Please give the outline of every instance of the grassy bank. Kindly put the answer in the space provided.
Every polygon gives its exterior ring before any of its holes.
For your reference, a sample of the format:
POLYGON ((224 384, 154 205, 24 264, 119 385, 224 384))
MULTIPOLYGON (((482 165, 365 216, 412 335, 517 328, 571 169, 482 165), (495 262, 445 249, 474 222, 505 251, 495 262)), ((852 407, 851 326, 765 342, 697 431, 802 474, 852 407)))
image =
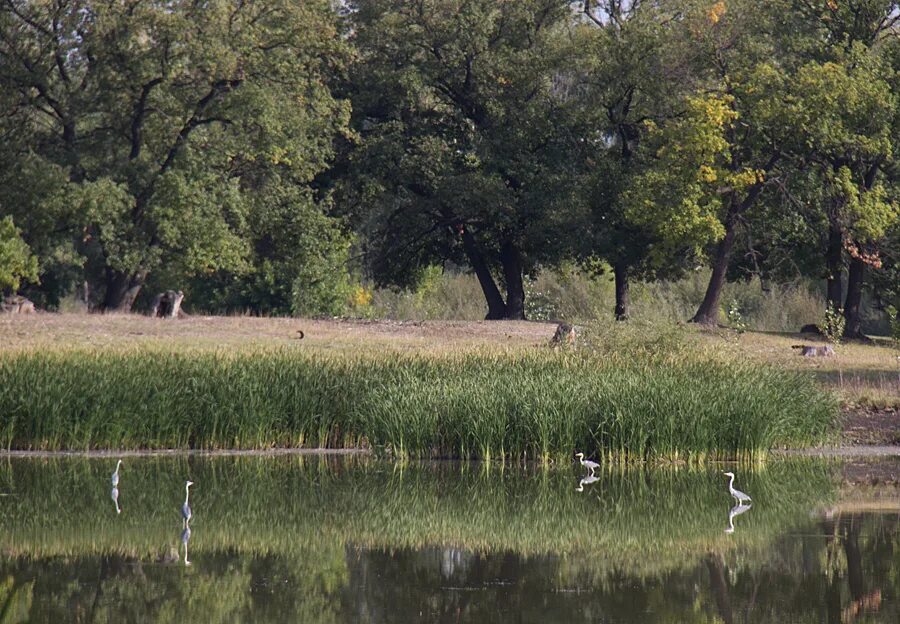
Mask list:
POLYGON ((13 449, 162 448, 264 448, 276 446, 368 446, 403 457, 528 458, 566 461, 577 448, 608 459, 739 457, 757 455, 774 446, 798 446, 822 440, 834 419, 837 404, 808 377, 770 367, 675 351, 663 356, 647 350, 623 354, 578 352, 529 351, 367 355, 332 354, 285 348, 244 349, 239 351, 182 351, 145 347, 139 350, 75 349, 12 352, 0 357, 0 444, 13 449))

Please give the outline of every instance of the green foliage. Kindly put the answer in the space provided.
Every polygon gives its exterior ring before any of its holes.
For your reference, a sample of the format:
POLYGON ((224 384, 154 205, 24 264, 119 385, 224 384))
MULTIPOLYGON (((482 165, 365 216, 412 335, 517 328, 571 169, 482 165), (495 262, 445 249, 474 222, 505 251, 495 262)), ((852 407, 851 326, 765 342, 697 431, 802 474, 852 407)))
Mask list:
POLYGON ((335 316, 343 315, 347 309, 354 290, 347 269, 350 244, 339 230, 333 230, 329 232, 322 232, 323 236, 314 241, 318 249, 318 256, 308 255, 297 269, 296 277, 292 284, 291 311, 298 316, 326 315, 335 316), (331 233, 331 240, 325 237, 331 233))
POLYGON ((826 339, 833 344, 839 344, 844 334, 846 322, 843 309, 832 304, 827 304, 824 315, 824 322, 819 327, 826 339))
POLYGON ((13 222, 12 217, 7 217, 0 219, 0 292, 7 290, 17 291, 22 280, 38 282, 38 265, 37 260, 31 253, 29 246, 22 240, 20 231, 13 222))
POLYGON ((10 354, 0 359, 0 435, 7 448, 264 448, 272 446, 352 446, 364 441, 376 448, 388 447, 399 456, 480 458, 537 457, 545 460, 569 457, 574 447, 624 460, 682 456, 735 457, 759 453, 777 445, 796 445, 821 440, 830 428, 837 406, 810 378, 744 362, 714 361, 704 356, 669 348, 667 340, 642 340, 611 352, 605 340, 602 358, 580 351, 572 353, 484 354, 451 356, 315 357, 293 349, 234 354, 149 352, 73 351, 10 354), (35 396, 34 386, 45 390, 35 396))
MULTIPOLYGON (((0 122, 13 140, 5 141, 0 180, 14 179, 23 168, 28 174, 16 192, 29 196, 13 209, 36 215, 21 225, 38 239, 60 231, 72 247, 66 251, 70 267, 85 266, 87 276, 103 295, 101 306, 128 309, 149 274, 162 268, 176 285, 190 275, 245 271, 253 240, 247 226, 267 179, 274 176, 289 185, 306 189, 332 158, 334 138, 347 132, 349 106, 331 94, 329 83, 342 72, 349 52, 329 1, 234 3, 218 0, 200 5, 191 2, 151 3, 137 6, 66 1, 11 3, 0 9, 0 84, 12 112, 0 122), (47 189, 34 186, 37 180, 53 180, 47 189)), ((38 253, 60 248, 61 240, 47 240, 38 253)))
POLYGON ((708 244, 724 237, 725 206, 723 202, 723 187, 730 194, 740 194, 762 179, 763 173, 749 168, 734 168, 728 137, 738 117, 731 105, 732 98, 711 96, 706 98, 691 97, 685 102, 686 114, 652 133, 649 144, 654 157, 653 166, 635 179, 626 193, 627 208, 626 215, 629 220, 652 231, 664 244, 656 246, 653 252, 656 263, 665 264, 676 251, 686 249, 699 256, 708 244))
MULTIPOLYGON (((450 261, 484 266, 483 277, 492 281, 491 271, 500 274, 501 264, 517 280, 537 261, 558 259, 565 251, 565 235, 576 223, 570 216, 578 206, 566 200, 572 192, 566 176, 571 138, 557 121, 564 111, 553 82, 569 50, 564 26, 570 14, 569 3, 558 0, 532 0, 500 3, 484 0, 467 3, 440 1, 428 10, 413 10, 407 2, 383 0, 363 3, 351 17, 361 61, 354 71, 354 116, 361 139, 360 148, 350 155, 351 176, 340 184, 342 202, 352 207, 359 229, 368 240, 367 261, 378 285, 411 286, 424 266, 450 261)), ((522 311, 492 310, 502 317, 522 311)))
POLYGON ((739 331, 740 332, 745 332, 748 328, 748 324, 742 313, 738 303, 736 299, 732 299, 727 310, 726 315, 727 320, 730 327, 739 331))

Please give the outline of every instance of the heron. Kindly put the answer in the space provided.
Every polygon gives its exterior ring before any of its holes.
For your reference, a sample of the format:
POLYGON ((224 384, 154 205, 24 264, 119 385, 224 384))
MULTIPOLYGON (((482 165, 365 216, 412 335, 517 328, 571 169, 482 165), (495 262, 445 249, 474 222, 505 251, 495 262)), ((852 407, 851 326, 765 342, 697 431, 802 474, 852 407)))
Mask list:
POLYGON ((576 453, 576 457, 578 457, 581 465, 590 470, 591 475, 593 475, 596 468, 601 467, 598 463, 588 460, 584 460, 584 453, 578 452, 580 453, 576 453))
POLYGON ((111 477, 111 484, 113 488, 117 488, 119 481, 119 469, 123 462, 120 458, 117 463, 116 468, 114 472, 111 477))
POLYGON ((600 478, 591 473, 580 480, 579 484, 576 488, 576 492, 584 492, 584 486, 596 482, 600 478))
POLYGON ((189 505, 189 489, 193 482, 187 479, 185 487, 186 495, 184 503, 182 507, 183 525, 186 529, 187 528, 192 517, 192 513, 191 509, 189 505))
POLYGON ((730 472, 722 473, 730 478, 729 485, 729 490, 731 495, 737 500, 740 505, 746 502, 751 502, 752 500, 750 496, 743 492, 734 488, 733 484, 735 477, 734 473, 730 472))
POLYGON ((725 530, 725 534, 730 534, 734 533, 735 529, 734 524, 734 518, 746 512, 751 509, 752 505, 748 505, 738 504, 733 507, 729 512, 728 522, 728 526, 725 530))

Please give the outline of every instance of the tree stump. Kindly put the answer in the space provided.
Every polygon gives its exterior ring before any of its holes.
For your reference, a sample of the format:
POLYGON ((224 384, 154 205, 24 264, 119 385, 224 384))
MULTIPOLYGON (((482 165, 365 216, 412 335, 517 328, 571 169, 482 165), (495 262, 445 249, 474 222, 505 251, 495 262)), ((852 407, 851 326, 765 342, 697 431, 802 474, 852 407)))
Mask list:
POLYGON ((565 323, 559 323, 554 335, 550 341, 551 346, 566 346, 575 347, 577 338, 576 327, 573 325, 565 323))
POLYGON ((11 295, 3 298, 0 302, 0 312, 11 314, 30 314, 35 313, 36 310, 33 302, 23 296, 17 295, 11 295))
POLYGON ((155 318, 177 318, 186 314, 180 309, 185 295, 180 291, 174 291, 170 290, 159 294, 153 300, 151 315, 155 318))
POLYGON ((834 355, 834 348, 830 345, 821 346, 801 345, 792 345, 792 349, 800 349, 802 357, 830 357, 834 355))

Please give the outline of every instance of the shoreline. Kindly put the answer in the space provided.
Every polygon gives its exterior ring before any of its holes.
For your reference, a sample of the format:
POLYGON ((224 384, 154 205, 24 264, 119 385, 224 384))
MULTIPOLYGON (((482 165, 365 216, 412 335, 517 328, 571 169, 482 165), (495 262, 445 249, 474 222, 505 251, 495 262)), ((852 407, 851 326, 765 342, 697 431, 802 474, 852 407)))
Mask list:
MULTIPOLYGON (((374 451, 366 448, 273 448, 271 449, 168 449, 122 450, 108 449, 39 451, 35 450, 0 450, 0 459, 81 457, 91 459, 95 458, 128 457, 171 457, 188 456, 211 457, 344 456, 374 456, 374 451)), ((844 458, 852 459, 900 457, 900 445, 848 445, 849 446, 803 448, 793 449, 773 449, 769 451, 770 456, 781 457, 817 457, 825 459, 844 458)), ((470 463, 485 463, 482 459, 468 460, 448 459, 442 461, 450 461, 470 463)), ((629 462, 634 465, 657 465, 655 461, 629 462)), ((734 460, 712 460, 704 463, 734 463, 734 460)), ((429 462, 442 460, 426 459, 407 459, 406 461, 416 461, 429 462)))

